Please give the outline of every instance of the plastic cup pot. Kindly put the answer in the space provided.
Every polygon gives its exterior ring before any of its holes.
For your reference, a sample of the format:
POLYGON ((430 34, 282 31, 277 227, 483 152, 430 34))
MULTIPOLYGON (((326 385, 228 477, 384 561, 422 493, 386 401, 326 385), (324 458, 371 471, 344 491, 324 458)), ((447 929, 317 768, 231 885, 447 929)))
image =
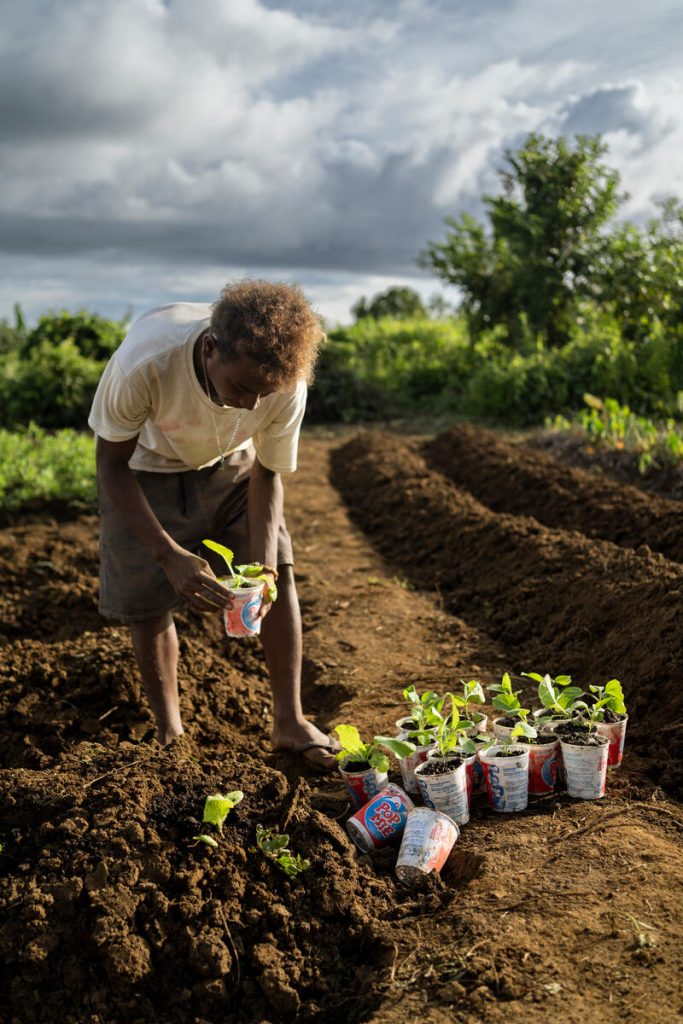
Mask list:
POLYGON ((431 751, 424 762, 414 770, 422 798, 427 807, 444 813, 461 826, 469 821, 469 805, 466 766, 462 755, 454 754, 445 758, 437 757, 435 751, 431 751))
POLYGON ((396 865, 396 874, 400 882, 417 888, 433 872, 440 872, 448 857, 459 834, 458 825, 445 813, 428 808, 415 808, 409 812, 396 865))
POLYGON ((486 741, 476 743, 477 749, 474 754, 469 754, 464 751, 458 751, 465 761, 467 785, 468 802, 471 809, 474 800, 486 794, 486 787, 484 777, 483 767, 479 759, 479 752, 485 745, 486 741))
POLYGON ((607 767, 609 751, 609 738, 593 732, 588 743, 572 743, 574 737, 570 735, 566 740, 560 734, 560 741, 565 772, 567 792, 570 797, 587 800, 601 799, 605 793, 607 767))
POLYGON ((359 809, 388 785, 388 774, 371 767, 363 767, 364 762, 352 762, 347 760, 340 763, 338 767, 355 808, 359 809))
POLYGON ((420 795, 420 788, 415 775, 415 770, 418 766, 426 761, 429 753, 434 749, 434 742, 430 744, 416 747, 415 752, 399 760, 399 765, 401 772, 404 787, 409 794, 413 795, 420 795))
POLYGON ((499 744, 495 744, 480 752, 479 757, 483 766, 489 805, 493 811, 504 813, 523 811, 528 804, 529 770, 529 747, 520 745, 505 747, 499 744))
POLYGON ((554 792, 557 780, 560 744, 559 739, 555 737, 547 742, 537 743, 522 743, 529 748, 529 787, 528 791, 530 796, 539 796, 554 792))
POLYGON ((415 730, 416 726, 414 719, 410 716, 406 716, 396 720, 395 725, 398 738, 402 739, 406 737, 408 733, 415 730))
POLYGON ((346 823, 347 831, 356 845, 362 852, 371 853, 375 849, 391 842, 403 833, 409 813, 414 809, 414 804, 406 793, 399 786, 389 783, 379 793, 361 807, 346 823))
POLYGON ((261 619, 257 617, 262 605, 263 591, 263 582, 256 582, 247 586, 236 587, 232 585, 232 580, 223 578, 219 582, 230 591, 232 598, 231 607, 224 608, 224 618, 226 633, 228 637, 239 637, 260 634, 261 628, 261 619))
POLYGON ((518 723, 517 719, 510 719, 506 716, 502 716, 497 718, 493 719, 492 725, 494 738, 502 743, 510 738, 513 730, 518 723), (508 720, 513 721, 512 725, 505 724, 508 720))
POLYGON ((615 722, 602 722, 597 724, 597 734, 607 737, 609 742, 608 753, 608 767, 618 767, 622 762, 626 728, 628 719, 628 715, 624 715, 621 719, 615 722))
POLYGON ((473 737, 480 733, 486 732, 488 727, 488 717, 486 714, 479 712, 469 713, 469 720, 473 723, 466 731, 466 735, 469 737, 473 737))

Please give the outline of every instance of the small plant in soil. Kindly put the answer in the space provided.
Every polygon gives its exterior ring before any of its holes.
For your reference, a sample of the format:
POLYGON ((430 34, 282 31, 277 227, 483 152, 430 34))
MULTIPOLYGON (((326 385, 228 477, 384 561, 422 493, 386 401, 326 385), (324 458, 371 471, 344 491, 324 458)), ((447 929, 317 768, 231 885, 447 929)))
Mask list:
POLYGON ((559 675, 554 678, 548 674, 542 675, 532 672, 528 673, 522 672, 522 676, 532 679, 538 683, 538 697, 542 707, 548 711, 548 719, 557 718, 565 719, 571 717, 574 711, 575 702, 584 695, 584 691, 579 687, 571 685, 572 677, 568 675, 559 675))
POLYGON ((363 743, 358 730, 354 725, 342 724, 334 727, 341 745, 341 749, 335 756, 342 764, 345 771, 362 771, 372 767, 381 773, 387 772, 389 765, 389 759, 384 751, 387 750, 399 759, 406 757, 415 752, 415 744, 409 741, 396 739, 395 737, 375 736, 370 743, 363 743))
POLYGON ((454 770, 462 763, 463 756, 470 752, 476 752, 476 747, 466 734, 471 727, 473 723, 467 719, 461 718, 453 700, 453 694, 447 694, 451 698, 452 706, 451 714, 441 720, 435 731, 434 738, 436 749, 422 769, 422 774, 439 774, 454 770), (469 739, 472 750, 466 748, 469 739))
POLYGON ((592 685, 588 688, 594 699, 593 707, 600 712, 597 722, 615 722, 624 718, 627 713, 622 686, 618 679, 610 679, 604 687, 592 685))
POLYGON ((463 688, 461 694, 452 694, 451 697, 455 706, 463 709, 463 713, 464 719, 468 720, 475 725, 485 717, 483 713, 470 710, 470 705, 475 704, 484 705, 486 700, 483 688, 480 682, 476 680, 470 680, 466 682, 461 679, 460 681, 463 688))
MULTIPOLYGON (((243 799, 244 795, 242 791, 234 791, 227 794, 214 794, 206 797, 202 822, 212 824, 222 833, 224 822, 231 810, 243 799)), ((217 841, 211 835, 205 834, 193 836, 194 840, 214 848, 218 846, 217 841)))
POLYGON ((495 709, 502 713, 501 724, 508 727, 514 726, 519 719, 526 720, 530 710, 522 708, 519 699, 519 695, 522 691, 513 691, 510 674, 505 672, 500 683, 487 685, 487 690, 496 694, 491 703, 495 709))
POLYGON ((412 726, 407 726, 406 731, 411 740, 415 740, 418 745, 427 745, 433 741, 433 731, 443 720, 442 709, 446 698, 440 696, 433 691, 425 691, 421 696, 413 684, 403 690, 403 697, 408 703, 409 716, 412 720, 412 726))
POLYGON ((251 848, 251 852, 260 851, 278 867, 285 874, 292 878, 310 869, 310 861, 302 858, 300 854, 294 854, 288 849, 289 841, 289 835, 285 833, 280 833, 273 827, 267 827, 257 824, 256 829, 256 847, 251 848))
POLYGON ((241 588, 253 586, 255 582, 261 582, 267 585, 269 597, 272 603, 277 597, 277 588, 271 576, 264 574, 264 566, 260 563, 250 563, 233 567, 234 554, 232 550, 221 544, 206 538, 202 543, 211 550, 222 556, 227 566, 229 573, 229 577, 219 577, 219 581, 229 580, 231 588, 241 588))

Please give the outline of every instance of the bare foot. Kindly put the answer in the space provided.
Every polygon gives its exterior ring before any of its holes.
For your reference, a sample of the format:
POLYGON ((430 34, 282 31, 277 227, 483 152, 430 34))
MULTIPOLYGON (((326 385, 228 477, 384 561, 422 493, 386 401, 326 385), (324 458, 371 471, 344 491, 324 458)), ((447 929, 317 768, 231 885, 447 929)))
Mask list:
POLYGON ((301 758, 317 770, 328 771, 334 770, 338 763, 333 755, 341 748, 335 738, 324 733, 307 720, 304 719, 286 723, 275 727, 271 736, 271 742, 274 750, 285 750, 300 754, 301 758), (309 743, 320 744, 320 747, 312 747, 306 750, 301 750, 309 743), (330 748, 328 753, 324 748, 330 748))
POLYGON ((181 726, 179 730, 168 727, 163 728, 159 727, 157 729, 157 739, 160 744, 165 747, 170 745, 174 741, 185 734, 181 726))

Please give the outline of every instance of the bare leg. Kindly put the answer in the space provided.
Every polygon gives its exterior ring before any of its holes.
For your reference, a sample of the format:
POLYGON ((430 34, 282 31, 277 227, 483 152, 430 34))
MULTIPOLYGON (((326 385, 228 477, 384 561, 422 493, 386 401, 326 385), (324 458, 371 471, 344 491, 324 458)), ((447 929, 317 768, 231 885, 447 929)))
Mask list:
MULTIPOLYGON (((328 737, 303 717, 300 694, 302 643, 301 619, 292 566, 279 566, 278 598, 263 621, 261 635, 262 643, 269 672, 273 699, 274 724, 271 739, 274 748, 291 748, 307 742, 328 743, 328 737)), ((313 749, 302 755, 311 763, 324 768, 333 768, 336 763, 332 756, 319 749, 313 749)))
POLYGON ((170 612, 158 618, 130 624, 133 647, 139 667, 146 696, 156 721, 158 741, 164 746, 183 732, 180 716, 177 681, 178 641, 173 617, 170 612))

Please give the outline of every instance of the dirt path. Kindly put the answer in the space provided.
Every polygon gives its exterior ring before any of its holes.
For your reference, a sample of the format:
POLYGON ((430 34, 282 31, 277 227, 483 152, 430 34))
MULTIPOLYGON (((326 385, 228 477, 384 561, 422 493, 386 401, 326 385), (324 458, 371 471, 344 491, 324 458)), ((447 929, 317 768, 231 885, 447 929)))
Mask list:
MULTIPOLYGON (((103 624, 95 612, 96 523, 85 518, 75 523, 0 531, 0 558, 6 584, 1 599, 0 772, 0 901, 7 913, 0 937, 0 1004, 9 1022, 116 1024, 120 1022, 286 1021, 367 1022, 544 1022, 561 1014, 569 1022, 674 1022, 682 1019, 683 809, 653 779, 663 749, 635 727, 623 768, 611 773, 606 801, 582 804, 561 796, 540 799, 525 813, 505 818, 477 808, 440 879, 419 897, 395 885, 392 850, 370 860, 356 853, 342 826, 349 807, 337 777, 301 776, 292 759, 268 752, 267 685, 258 643, 225 641, 218 622, 181 615, 183 708, 189 736, 167 751, 145 741, 150 729, 124 631, 103 624), (288 830, 293 848, 311 859, 310 872, 291 882, 251 849, 256 821, 288 830), (240 787, 246 797, 228 820, 217 851, 192 845, 207 793, 240 787)), ((464 676, 493 681, 506 668, 576 668, 577 677, 591 664, 583 647, 565 639, 591 595, 594 664, 616 675, 618 656, 633 659, 650 635, 653 655, 618 665, 635 708, 643 668, 660 681, 663 703, 671 703, 677 678, 676 589, 681 567, 490 511, 428 468, 413 447, 370 437, 333 455, 336 490, 328 481, 328 458, 340 441, 308 435, 302 446, 300 471, 287 483, 288 521, 295 540, 305 634, 305 700, 319 723, 355 722, 366 735, 389 730, 401 711, 400 691, 408 682, 443 690, 464 676), (542 599, 551 580, 558 599, 542 599)))

